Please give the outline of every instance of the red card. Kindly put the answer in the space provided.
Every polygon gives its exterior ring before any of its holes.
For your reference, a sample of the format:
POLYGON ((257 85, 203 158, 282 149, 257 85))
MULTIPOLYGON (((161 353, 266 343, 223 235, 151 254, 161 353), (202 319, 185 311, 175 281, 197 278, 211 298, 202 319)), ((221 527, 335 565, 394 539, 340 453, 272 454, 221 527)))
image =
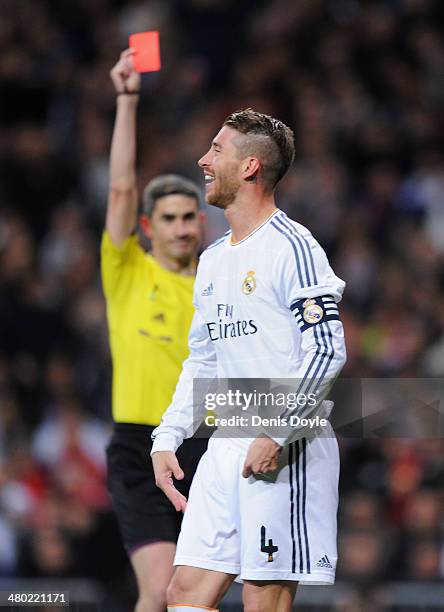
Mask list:
POLYGON ((133 49, 134 53, 132 56, 134 67, 137 72, 146 72, 159 71, 161 68, 160 47, 159 40, 159 31, 148 31, 150 32, 135 33, 130 35, 129 40, 129 47, 133 49))

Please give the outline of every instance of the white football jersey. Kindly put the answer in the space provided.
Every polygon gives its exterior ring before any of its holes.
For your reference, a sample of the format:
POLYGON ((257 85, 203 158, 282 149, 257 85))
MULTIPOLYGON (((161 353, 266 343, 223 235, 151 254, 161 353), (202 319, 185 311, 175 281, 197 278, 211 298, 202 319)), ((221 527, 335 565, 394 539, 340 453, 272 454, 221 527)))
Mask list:
POLYGON ((154 432, 153 452, 160 450, 176 450, 184 438, 192 435, 205 411, 198 414, 193 409, 193 378, 265 378, 305 380, 320 392, 323 388, 323 381, 333 381, 345 362, 345 348, 343 330, 339 318, 337 304, 341 299, 345 283, 335 275, 322 248, 306 228, 288 217, 284 212, 277 210, 267 221, 239 243, 232 244, 230 232, 208 247, 200 258, 194 289, 195 314, 189 337, 190 354, 184 365, 171 406, 165 414, 161 424, 154 432))

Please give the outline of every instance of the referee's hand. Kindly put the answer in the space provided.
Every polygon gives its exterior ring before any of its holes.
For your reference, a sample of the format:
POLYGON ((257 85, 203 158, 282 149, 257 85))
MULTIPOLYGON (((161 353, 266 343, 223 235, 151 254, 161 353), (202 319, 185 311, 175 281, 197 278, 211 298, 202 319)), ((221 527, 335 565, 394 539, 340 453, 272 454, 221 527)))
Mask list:
POLYGON ((140 92, 141 78, 139 73, 135 69, 132 60, 132 56, 135 52, 131 49, 127 49, 121 53, 119 61, 115 65, 110 72, 111 79, 117 93, 122 93, 126 92, 131 93, 140 92))
POLYGON ((165 494, 177 511, 185 511, 187 503, 187 499, 175 488, 173 481, 173 477, 178 480, 184 479, 184 474, 174 453, 170 451, 159 451, 152 454, 152 459, 156 484, 165 494))

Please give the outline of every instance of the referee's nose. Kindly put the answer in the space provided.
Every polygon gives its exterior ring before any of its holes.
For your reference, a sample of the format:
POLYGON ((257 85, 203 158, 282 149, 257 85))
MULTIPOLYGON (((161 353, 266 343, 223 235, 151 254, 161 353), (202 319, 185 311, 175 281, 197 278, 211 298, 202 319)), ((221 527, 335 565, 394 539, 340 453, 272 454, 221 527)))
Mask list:
POLYGON ((190 223, 185 219, 179 217, 175 219, 174 227, 174 231, 175 239, 185 239, 189 238, 191 233, 190 229, 190 223))

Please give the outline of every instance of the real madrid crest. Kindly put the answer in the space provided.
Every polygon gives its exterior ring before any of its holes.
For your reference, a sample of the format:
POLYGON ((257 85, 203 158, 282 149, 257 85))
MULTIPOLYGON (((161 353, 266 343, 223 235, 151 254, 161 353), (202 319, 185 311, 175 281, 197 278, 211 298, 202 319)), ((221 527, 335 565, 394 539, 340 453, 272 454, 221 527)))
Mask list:
POLYGON ((242 292, 246 295, 250 295, 251 294, 255 291, 257 285, 255 277, 254 278, 255 271, 248 271, 246 276, 243 282, 242 288, 242 292))
POLYGON ((303 304, 304 311, 303 312, 303 317, 306 322, 310 324, 314 324, 319 322, 323 317, 324 313, 322 307, 318 305, 314 299, 306 299, 303 304))

